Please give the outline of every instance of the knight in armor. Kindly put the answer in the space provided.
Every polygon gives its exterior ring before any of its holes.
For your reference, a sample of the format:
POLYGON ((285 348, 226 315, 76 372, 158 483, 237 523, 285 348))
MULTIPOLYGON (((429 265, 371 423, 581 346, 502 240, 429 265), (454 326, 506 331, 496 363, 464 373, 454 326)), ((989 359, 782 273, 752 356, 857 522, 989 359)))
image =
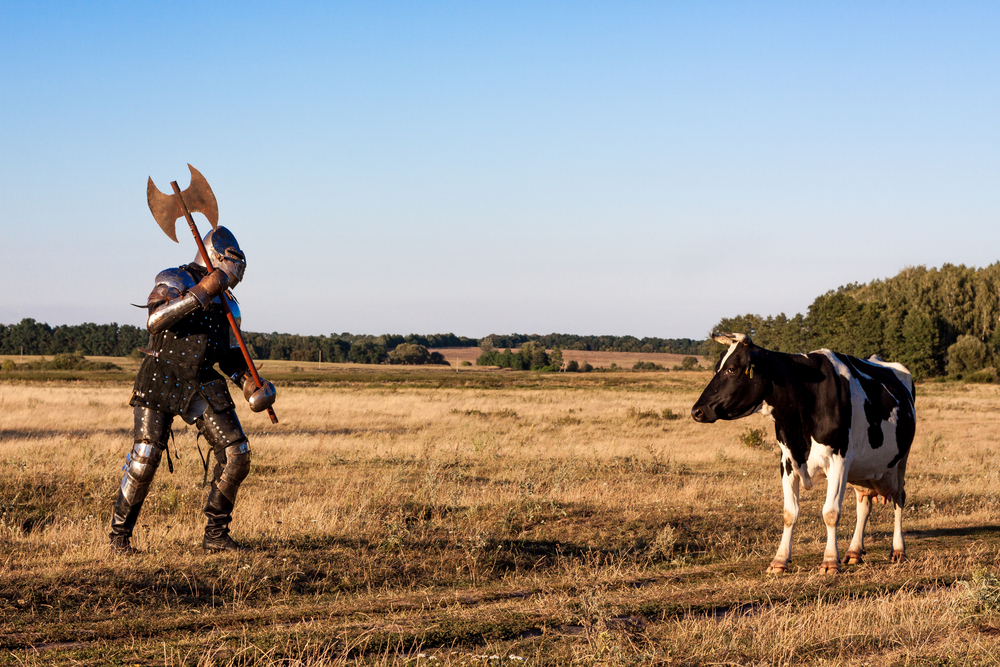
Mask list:
POLYGON ((150 348, 138 371, 130 404, 134 410, 134 445, 127 456, 123 476, 113 511, 110 538, 112 550, 117 553, 135 553, 130 541, 138 516, 166 446, 175 415, 196 426, 212 449, 216 463, 204 513, 208 517, 202 547, 211 551, 236 551, 242 548, 228 533, 238 489, 250 470, 250 447, 240 423, 225 378, 212 368, 216 365, 241 389, 253 412, 263 411, 273 404, 277 393, 273 384, 266 381, 258 388, 236 343, 220 299, 226 300, 238 322, 240 309, 229 291, 241 281, 246 267, 245 257, 231 231, 220 226, 206 234, 204 241, 212 266, 208 268, 199 254, 193 263, 159 272, 147 301, 150 348))

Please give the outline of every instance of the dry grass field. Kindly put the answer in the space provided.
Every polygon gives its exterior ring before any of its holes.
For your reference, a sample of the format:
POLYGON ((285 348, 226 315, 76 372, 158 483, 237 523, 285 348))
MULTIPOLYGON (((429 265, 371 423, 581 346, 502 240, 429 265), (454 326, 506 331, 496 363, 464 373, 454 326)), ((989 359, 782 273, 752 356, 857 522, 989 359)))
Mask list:
MULTIPOLYGON (((997 449, 1000 386, 927 383, 918 387, 918 432, 908 468, 907 563, 890 565, 891 511, 875 506, 866 561, 832 577, 818 574, 826 532, 820 516, 825 484, 805 493, 790 574, 764 575, 781 533, 781 491, 774 449, 740 444, 747 428, 770 428, 760 415, 732 423, 699 426, 687 415, 709 372, 550 374, 449 369, 362 367, 266 362, 263 375, 279 379, 278 426, 239 407, 254 451, 254 469, 240 493, 233 530, 254 552, 206 556, 199 548, 206 491, 193 429, 177 421, 173 475, 162 464, 135 534, 139 557, 111 557, 106 547, 109 516, 131 437, 130 383, 113 373, 72 379, 0 378, 0 663, 20 665, 570 665, 999 665, 1000 657, 1000 453, 997 449)), ((842 551, 853 522, 854 496, 850 493, 840 531, 842 551)))

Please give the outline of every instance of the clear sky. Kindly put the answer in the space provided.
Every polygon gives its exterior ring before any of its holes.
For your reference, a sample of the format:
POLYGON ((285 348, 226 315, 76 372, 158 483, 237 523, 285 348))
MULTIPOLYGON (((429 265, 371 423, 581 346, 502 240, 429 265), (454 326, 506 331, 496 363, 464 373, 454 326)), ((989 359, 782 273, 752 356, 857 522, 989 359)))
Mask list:
POLYGON ((992 2, 453 2, 7 2, 0 2, 0 280, 0 323, 30 317, 53 324, 144 322, 144 312, 128 304, 144 302, 157 271, 193 260, 196 248, 181 220, 178 247, 156 227, 145 202, 147 176, 168 193, 171 179, 188 186, 188 161, 205 174, 219 200, 220 222, 235 232, 248 256, 247 277, 237 290, 247 330, 298 333, 570 333, 702 338, 724 316, 804 312, 816 296, 839 285, 891 276, 907 265, 988 265, 1000 258, 1000 3, 992 2))

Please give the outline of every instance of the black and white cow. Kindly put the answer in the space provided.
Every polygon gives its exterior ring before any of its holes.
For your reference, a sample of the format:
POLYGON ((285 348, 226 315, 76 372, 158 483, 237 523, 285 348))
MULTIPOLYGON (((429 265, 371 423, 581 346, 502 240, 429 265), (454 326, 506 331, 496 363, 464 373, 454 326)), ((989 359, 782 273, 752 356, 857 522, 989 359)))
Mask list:
POLYGON ((903 561, 902 513, 905 501, 904 481, 907 458, 915 432, 914 386, 909 371, 899 363, 888 363, 874 356, 867 361, 824 349, 806 354, 785 354, 757 347, 745 334, 718 334, 712 338, 730 347, 716 367, 715 375, 691 410, 694 420, 705 423, 737 419, 759 412, 773 420, 780 449, 784 504, 784 532, 768 572, 785 572, 791 557, 792 532, 799 513, 799 485, 810 490, 818 473, 823 473, 829 481, 822 515, 827 528, 827 541, 821 571, 831 574, 840 570, 836 531, 847 483, 857 492, 857 524, 844 563, 859 563, 864 552, 864 532, 873 498, 892 502, 895 512, 892 561, 903 561))

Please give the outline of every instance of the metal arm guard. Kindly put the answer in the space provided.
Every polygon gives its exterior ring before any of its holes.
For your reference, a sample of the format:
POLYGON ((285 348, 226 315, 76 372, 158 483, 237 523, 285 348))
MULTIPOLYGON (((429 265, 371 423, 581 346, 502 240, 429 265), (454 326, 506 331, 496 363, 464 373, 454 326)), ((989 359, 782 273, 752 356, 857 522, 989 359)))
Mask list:
POLYGON ((150 312, 147 322, 147 328, 152 335, 169 329, 173 325, 199 308, 206 308, 229 284, 225 273, 219 270, 214 271, 196 283, 193 276, 188 272, 180 269, 172 269, 160 272, 156 278, 156 285, 146 301, 150 312))
POLYGON ((175 299, 157 307, 149 316, 147 323, 147 328, 150 333, 154 334, 166 331, 169 327, 201 307, 200 303, 194 294, 189 293, 181 297, 175 299))

